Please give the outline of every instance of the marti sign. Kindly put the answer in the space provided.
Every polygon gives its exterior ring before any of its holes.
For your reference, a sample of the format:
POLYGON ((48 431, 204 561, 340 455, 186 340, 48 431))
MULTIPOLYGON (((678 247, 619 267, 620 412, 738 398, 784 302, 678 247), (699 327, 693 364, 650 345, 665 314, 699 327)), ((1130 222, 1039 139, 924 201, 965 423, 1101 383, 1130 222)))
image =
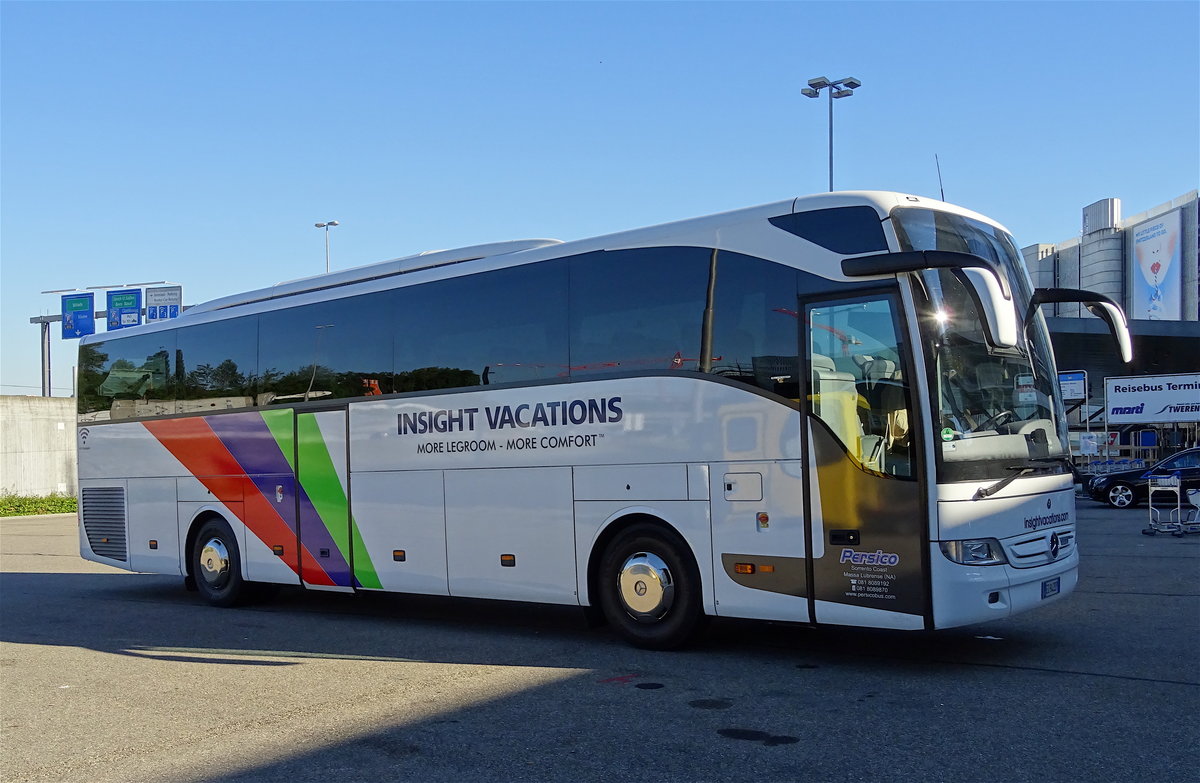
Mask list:
POLYGON ((1109 426, 1129 424, 1182 423, 1200 422, 1200 373, 1189 374, 1106 378, 1106 420, 1109 426))

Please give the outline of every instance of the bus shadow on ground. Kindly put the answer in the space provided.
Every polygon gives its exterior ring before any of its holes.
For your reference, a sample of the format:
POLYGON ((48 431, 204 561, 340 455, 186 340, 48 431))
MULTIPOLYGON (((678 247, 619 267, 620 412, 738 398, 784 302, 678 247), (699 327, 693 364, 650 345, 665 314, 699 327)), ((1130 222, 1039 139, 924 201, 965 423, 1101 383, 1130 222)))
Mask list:
MULTIPOLYGON (((296 666, 322 659, 394 663, 563 669, 532 681, 478 673, 490 687, 466 706, 441 707, 419 683, 400 689, 375 670, 375 683, 404 703, 425 707, 406 720, 386 708, 371 727, 317 737, 296 722, 261 751, 196 749, 204 764, 157 779, 179 781, 416 780, 637 780, 653 769, 657 780, 713 780, 735 763, 761 780, 899 779, 930 780, 1100 779, 1117 759, 1138 759, 1149 779, 1169 779, 1171 748, 1186 746, 1186 720, 1147 735, 1128 726, 1152 724, 1154 710, 1177 711, 1178 691, 1166 701, 1140 698, 1144 684, 1117 677, 1086 678, 1046 665, 1046 655, 1085 659, 1084 667, 1095 668, 1095 638, 1062 621, 1071 611, 1051 609, 1033 616, 1042 620, 926 633, 830 628, 743 621, 716 621, 695 649, 667 654, 631 649, 607 630, 589 628, 576 607, 384 594, 344 595, 283 589, 273 598, 243 609, 214 609, 181 588, 179 578, 121 573, 2 573, 0 577, 0 640, 17 644, 75 647, 140 659, 208 664, 218 677, 229 665, 296 666), (1054 733, 1029 732, 1030 704, 1053 705, 1054 733), (1095 700, 1126 705, 1121 711, 1096 711, 1095 700), (870 746, 870 753, 847 756, 846 743, 870 746), (1106 749, 1085 759, 1075 751, 1081 746, 1106 749), (988 778, 989 759, 1008 759, 988 778), (980 724, 981 703, 993 704, 980 724)), ((346 685, 328 696, 350 698, 357 689, 346 685)), ((338 674, 353 678, 353 665, 338 674)))
MULTIPOLYGON (((521 666, 546 664, 539 650, 571 647, 572 659, 555 661, 570 668, 600 666, 618 650, 624 658, 652 660, 664 654, 630 648, 607 627, 590 627, 579 607, 431 596, 387 594, 336 594, 283 587, 254 604, 232 609, 213 608, 182 588, 180 578, 126 573, 0 573, 0 605, 5 621, 0 627, 0 641, 80 647, 108 653, 196 662, 279 665, 314 657, 521 666)), ((1021 664, 1022 659, 1049 641, 1035 629, 1001 638, 977 627, 930 632, 909 632, 722 619, 717 618, 689 650, 666 655, 735 655, 747 660, 782 660, 815 665, 852 660, 892 661, 895 665, 943 663, 1021 664)))

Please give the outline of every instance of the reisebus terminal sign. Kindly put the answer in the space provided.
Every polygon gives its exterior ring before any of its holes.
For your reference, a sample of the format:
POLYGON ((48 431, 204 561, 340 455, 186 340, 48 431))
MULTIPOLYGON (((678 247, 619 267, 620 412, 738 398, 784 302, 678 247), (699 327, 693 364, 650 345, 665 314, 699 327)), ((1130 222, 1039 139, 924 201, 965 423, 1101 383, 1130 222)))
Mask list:
POLYGON ((1105 378, 1106 396, 1105 408, 1108 425, 1200 422, 1200 372, 1191 374, 1105 378))

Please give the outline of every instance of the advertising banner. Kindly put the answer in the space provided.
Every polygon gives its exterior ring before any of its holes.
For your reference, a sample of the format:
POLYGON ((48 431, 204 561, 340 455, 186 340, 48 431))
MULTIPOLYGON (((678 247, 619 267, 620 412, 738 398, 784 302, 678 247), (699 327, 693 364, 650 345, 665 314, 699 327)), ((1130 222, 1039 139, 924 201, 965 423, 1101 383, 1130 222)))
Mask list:
POLYGON ((1180 320, 1182 316, 1182 214, 1179 209, 1167 214, 1135 226, 1133 230, 1133 262, 1130 266, 1131 276, 1129 317, 1133 319, 1160 320, 1180 320))
POLYGON ((1180 423, 1200 422, 1200 373, 1191 374, 1105 378, 1106 396, 1106 420, 1109 426, 1129 424, 1180 423))
POLYGON ((94 307, 94 292, 66 294, 62 296, 62 339, 76 339, 82 336, 95 333, 94 307))

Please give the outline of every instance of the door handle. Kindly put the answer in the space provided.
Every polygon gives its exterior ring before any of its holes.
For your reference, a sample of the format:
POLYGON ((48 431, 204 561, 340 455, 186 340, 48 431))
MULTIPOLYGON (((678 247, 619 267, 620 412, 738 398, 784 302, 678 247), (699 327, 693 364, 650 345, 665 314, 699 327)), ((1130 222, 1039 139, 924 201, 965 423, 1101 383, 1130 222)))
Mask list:
POLYGON ((830 544, 836 546, 855 546, 860 544, 860 531, 856 529, 848 530, 829 530, 829 537, 830 544))

